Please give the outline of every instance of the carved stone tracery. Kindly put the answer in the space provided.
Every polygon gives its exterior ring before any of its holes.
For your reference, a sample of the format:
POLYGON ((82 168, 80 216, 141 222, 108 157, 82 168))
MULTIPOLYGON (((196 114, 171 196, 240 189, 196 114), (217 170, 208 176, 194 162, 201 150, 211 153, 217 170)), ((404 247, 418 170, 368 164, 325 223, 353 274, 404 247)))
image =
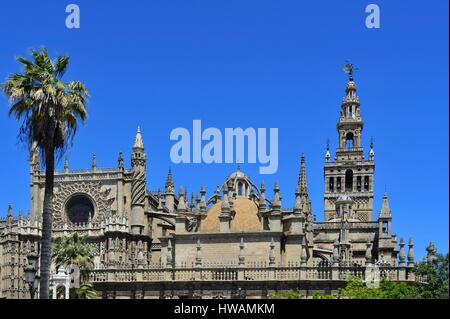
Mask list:
POLYGON ((94 223, 101 222, 105 215, 107 213, 111 211, 111 206, 116 199, 113 197, 109 198, 111 190, 110 188, 104 189, 103 184, 99 181, 82 181, 84 182, 62 183, 58 184, 58 190, 55 194, 53 204, 54 209, 53 220, 53 226, 60 227, 67 223, 71 223, 66 212, 66 204, 72 196, 79 194, 88 196, 92 200, 94 207, 94 213, 92 221, 94 223))

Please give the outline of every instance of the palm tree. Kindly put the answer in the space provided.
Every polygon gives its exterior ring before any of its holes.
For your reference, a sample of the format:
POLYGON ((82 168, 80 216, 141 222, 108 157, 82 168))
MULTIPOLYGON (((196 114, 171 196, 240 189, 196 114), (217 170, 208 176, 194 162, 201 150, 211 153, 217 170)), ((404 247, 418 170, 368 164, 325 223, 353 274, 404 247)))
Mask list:
MULTIPOLYGON (((52 258, 56 266, 56 267, 63 266, 76 265, 80 270, 81 280, 84 274, 93 267, 93 249, 86 243, 85 239, 79 236, 76 233, 69 237, 65 236, 59 237, 54 240, 52 250, 52 258)), ((82 283, 79 288, 73 290, 78 299, 98 299, 98 294, 90 283, 82 283)))
POLYGON ((54 60, 50 58, 46 49, 32 51, 33 62, 22 57, 18 57, 17 61, 23 65, 22 73, 11 74, 1 88, 8 99, 10 106, 9 114, 22 122, 19 134, 20 141, 26 142, 31 152, 35 145, 45 163, 45 191, 44 196, 42 232, 40 259, 40 299, 48 299, 49 291, 49 277, 51 262, 51 241, 53 205, 54 169, 55 155, 60 158, 73 139, 77 129, 79 119, 84 123, 87 117, 86 104, 89 93, 81 82, 63 82, 61 79, 65 73, 69 64, 69 57, 63 55, 54 60))
POLYGON ((78 299, 99 299, 100 297, 97 291, 96 291, 91 283, 83 283, 77 291, 77 295, 78 299))
POLYGON ((65 236, 59 237, 55 239, 53 244, 52 251, 52 258, 56 266, 63 266, 74 265, 78 266, 82 270, 90 270, 93 266, 93 253, 91 247, 85 242, 84 238, 79 236, 75 232, 75 234, 69 237, 65 236))

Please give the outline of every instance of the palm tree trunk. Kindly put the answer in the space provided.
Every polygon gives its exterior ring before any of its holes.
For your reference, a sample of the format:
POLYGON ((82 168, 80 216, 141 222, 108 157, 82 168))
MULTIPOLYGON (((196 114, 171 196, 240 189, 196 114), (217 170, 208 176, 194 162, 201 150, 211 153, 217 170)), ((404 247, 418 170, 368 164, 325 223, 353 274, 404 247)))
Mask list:
POLYGON ((54 173, 54 150, 53 145, 46 147, 45 154, 45 166, 46 170, 45 181, 45 188, 43 210, 42 238, 41 243, 40 270, 40 299, 49 299, 49 280, 51 264, 51 243, 52 225, 53 203, 54 173))

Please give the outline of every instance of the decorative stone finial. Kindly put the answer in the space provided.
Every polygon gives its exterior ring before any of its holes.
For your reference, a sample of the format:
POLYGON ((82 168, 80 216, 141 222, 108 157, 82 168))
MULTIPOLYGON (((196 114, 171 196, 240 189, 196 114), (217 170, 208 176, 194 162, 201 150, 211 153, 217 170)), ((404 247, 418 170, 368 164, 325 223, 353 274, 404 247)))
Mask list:
POLYGON ((326 161, 327 163, 330 162, 331 155, 330 154, 330 141, 331 140, 327 139, 326 148, 326 161))
POLYGON ((366 265, 371 264, 372 260, 372 246, 370 241, 368 238, 366 245, 366 252, 365 257, 366 261, 366 265))
POLYGON ((302 245, 301 250, 300 262, 301 266, 306 266, 307 258, 307 254, 305 246, 302 245))
POLYGON ((69 171, 69 164, 67 156, 66 158, 65 156, 64 169, 65 174, 67 174, 69 171))
POLYGON ((269 266, 274 266, 275 264, 275 255, 274 251, 275 247, 275 243, 273 238, 271 238, 270 248, 269 255, 269 266))
POLYGON ((207 208, 206 194, 206 190, 204 185, 202 185, 200 192, 201 197, 200 198, 199 209, 200 207, 200 212, 206 212, 207 208))
POLYGON ((410 268, 413 268, 414 266, 414 255, 413 246, 414 248, 413 238, 410 238, 409 240, 408 247, 409 245, 408 254, 408 262, 407 266, 410 268))
POLYGON ((14 217, 13 216, 13 211, 11 203, 10 205, 9 203, 8 208, 7 217, 10 218, 14 217))
POLYGON ((335 266, 339 265, 339 253, 338 249, 339 243, 337 239, 334 241, 333 250, 333 256, 332 260, 333 262, 333 266, 335 266))
POLYGON ((119 152, 118 161, 118 168, 119 170, 123 170, 124 168, 124 160, 123 153, 121 152, 119 152))
POLYGON ((93 154, 92 161, 92 169, 93 171, 96 170, 97 165, 96 154, 93 154))
POLYGON ((174 192, 174 185, 172 172, 170 167, 168 173, 166 180, 165 189, 166 194, 173 194, 174 192))
POLYGON ((272 201, 271 209, 277 210, 281 209, 281 196, 279 186, 277 181, 274 186, 274 198, 272 201))
POLYGON ((436 250, 435 245, 431 242, 430 242, 426 249, 427 253, 427 263, 429 264, 433 264, 433 263, 436 258, 436 250))
POLYGON ((240 246, 239 261, 239 265, 242 266, 245 264, 245 252, 244 250, 245 246, 243 237, 241 237, 240 243, 239 248, 240 246))
POLYGON ((405 248, 404 250, 405 243, 403 238, 400 239, 399 247, 400 245, 399 258, 399 267, 405 267, 405 248))
POLYGON ((178 203, 177 211, 178 210, 180 212, 186 212, 187 208, 186 203, 184 196, 185 196, 185 191, 183 187, 181 186, 179 190, 178 203))

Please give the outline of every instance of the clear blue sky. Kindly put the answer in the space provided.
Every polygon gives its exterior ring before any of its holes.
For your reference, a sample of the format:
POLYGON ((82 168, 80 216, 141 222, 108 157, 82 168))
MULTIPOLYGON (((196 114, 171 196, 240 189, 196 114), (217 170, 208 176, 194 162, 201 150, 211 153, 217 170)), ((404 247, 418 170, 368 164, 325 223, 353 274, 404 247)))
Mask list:
MULTIPOLYGON (((376 165, 375 188, 375 217, 380 209, 383 192, 387 188, 393 213, 393 230, 400 237, 414 236, 416 256, 423 256, 428 240, 434 240, 439 251, 448 252, 449 197, 448 144, 448 0, 420 1, 313 1, 223 0, 36 1, 0 1, 0 27, 3 31, 0 43, 0 81, 20 69, 13 57, 27 54, 32 47, 46 46, 53 55, 64 53, 71 55, 71 65, 65 79, 83 81, 91 92, 87 126, 80 129, 68 154, 71 169, 90 168, 92 154, 96 152, 98 167, 116 167, 118 151, 124 151, 127 166, 137 125, 141 126, 148 159, 148 189, 153 190, 163 187, 168 168, 172 166, 177 189, 182 183, 190 192, 199 190, 203 182, 210 194, 237 165, 172 165, 169 156, 171 130, 176 127, 191 127, 193 119, 201 119, 205 127, 278 127, 280 152, 278 174, 263 177, 270 189, 277 179, 280 183, 284 207, 292 207, 301 151, 305 152, 310 193, 318 219, 323 220, 323 166, 326 141, 329 137, 333 151, 337 143, 336 124, 347 78, 342 71, 343 64, 348 58, 361 69, 355 74, 365 126, 363 140, 367 152, 371 135, 375 140, 376 165), (70 3, 79 4, 81 11, 81 30, 70 30, 65 27, 65 7, 70 3), (381 7, 381 29, 366 29, 365 24, 365 5, 375 3, 381 7)), ((8 203, 13 203, 15 213, 29 210, 29 174, 26 149, 16 141, 19 124, 8 117, 6 99, 0 98, 0 133, 2 140, 0 167, 0 213, 5 216, 8 203)), ((258 165, 242 165, 242 169, 259 185, 258 165)))

